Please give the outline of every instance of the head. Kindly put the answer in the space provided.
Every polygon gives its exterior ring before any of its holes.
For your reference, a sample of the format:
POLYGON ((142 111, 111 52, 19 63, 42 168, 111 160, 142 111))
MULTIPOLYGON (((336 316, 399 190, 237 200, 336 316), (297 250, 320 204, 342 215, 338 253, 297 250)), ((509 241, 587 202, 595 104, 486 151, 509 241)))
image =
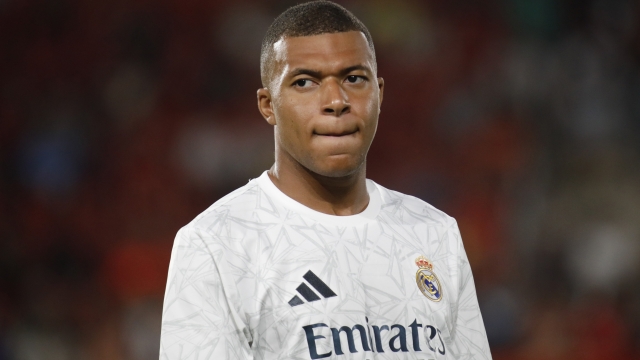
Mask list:
POLYGON ((263 41, 261 57, 261 73, 263 88, 258 90, 258 107, 267 122, 275 127, 276 163, 284 161, 300 165, 319 175, 331 177, 345 177, 364 170, 366 155, 375 134, 383 91, 383 80, 377 77, 377 69, 373 44, 368 30, 355 16, 339 5, 326 1, 314 1, 292 7, 280 15, 269 28, 263 41))

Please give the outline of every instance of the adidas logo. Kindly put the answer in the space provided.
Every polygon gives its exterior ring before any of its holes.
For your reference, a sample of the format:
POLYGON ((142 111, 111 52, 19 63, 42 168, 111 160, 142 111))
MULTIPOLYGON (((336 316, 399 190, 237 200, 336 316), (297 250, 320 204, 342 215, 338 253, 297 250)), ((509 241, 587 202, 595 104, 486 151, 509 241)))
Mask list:
MULTIPOLYGON (((325 298, 337 296, 325 283, 310 270, 302 277, 320 294, 325 298)), ((297 287, 297 291, 307 302, 311 302, 316 301, 321 299, 307 284, 303 282, 297 287)), ((292 307, 300 305, 305 303, 297 294, 287 303, 292 307)))

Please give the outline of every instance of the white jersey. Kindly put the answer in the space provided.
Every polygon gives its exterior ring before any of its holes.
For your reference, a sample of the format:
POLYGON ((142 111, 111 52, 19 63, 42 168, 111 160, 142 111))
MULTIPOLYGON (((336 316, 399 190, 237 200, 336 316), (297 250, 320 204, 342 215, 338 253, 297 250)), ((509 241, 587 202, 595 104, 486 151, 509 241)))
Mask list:
POLYGON ((470 268, 455 220, 419 199, 386 189, 367 179, 370 202, 363 213, 350 216, 333 216, 315 211, 288 197, 275 186, 266 173, 221 199, 179 231, 173 247, 163 310, 160 357, 164 360, 315 359, 491 359, 490 353, 470 268))

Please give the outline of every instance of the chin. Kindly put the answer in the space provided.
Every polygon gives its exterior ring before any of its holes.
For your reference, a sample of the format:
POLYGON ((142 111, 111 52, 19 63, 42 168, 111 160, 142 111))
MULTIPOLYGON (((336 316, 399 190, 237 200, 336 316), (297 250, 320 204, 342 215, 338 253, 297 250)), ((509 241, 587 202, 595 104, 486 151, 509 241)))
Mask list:
POLYGON ((351 176, 357 174, 363 167, 364 161, 355 161, 352 159, 344 159, 334 158, 327 159, 321 163, 317 163, 308 168, 315 173, 322 176, 334 178, 338 178, 351 176))

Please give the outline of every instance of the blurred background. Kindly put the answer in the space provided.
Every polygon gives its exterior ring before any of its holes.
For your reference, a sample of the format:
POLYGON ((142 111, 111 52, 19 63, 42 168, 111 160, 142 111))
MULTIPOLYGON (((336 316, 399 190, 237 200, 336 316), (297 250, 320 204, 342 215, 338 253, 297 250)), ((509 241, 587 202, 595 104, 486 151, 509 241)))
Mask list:
MULTIPOLYGON (((255 92, 259 87, 259 46, 266 28, 293 1, 147 0, 0 0, 0 360, 63 359, 157 359, 162 301, 172 240, 177 230, 220 197, 262 173, 273 161, 272 130, 257 112, 255 92)), ((640 359, 640 5, 639 1, 569 0, 466 0, 392 1, 340 1, 362 19, 372 32, 386 88, 378 132, 369 156, 368 176, 380 184, 424 199, 457 218, 473 270, 486 328, 495 359, 640 359)))

